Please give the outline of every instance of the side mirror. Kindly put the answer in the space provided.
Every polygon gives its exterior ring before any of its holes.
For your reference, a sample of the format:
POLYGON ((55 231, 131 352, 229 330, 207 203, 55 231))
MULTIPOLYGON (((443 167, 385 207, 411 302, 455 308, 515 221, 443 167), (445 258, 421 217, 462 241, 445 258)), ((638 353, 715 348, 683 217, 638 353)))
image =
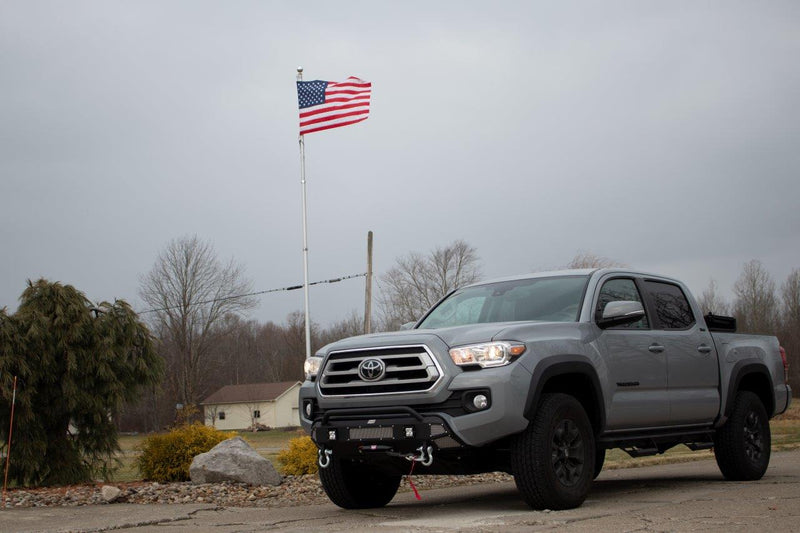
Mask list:
POLYGON ((412 329, 416 322, 412 321, 410 322, 404 323, 404 324, 400 326, 400 331, 412 329))
POLYGON ((602 315, 596 319, 597 325, 603 329, 614 326, 628 324, 636 322, 645 316, 645 312, 641 302, 633 301, 612 301, 607 304, 603 310, 602 315))

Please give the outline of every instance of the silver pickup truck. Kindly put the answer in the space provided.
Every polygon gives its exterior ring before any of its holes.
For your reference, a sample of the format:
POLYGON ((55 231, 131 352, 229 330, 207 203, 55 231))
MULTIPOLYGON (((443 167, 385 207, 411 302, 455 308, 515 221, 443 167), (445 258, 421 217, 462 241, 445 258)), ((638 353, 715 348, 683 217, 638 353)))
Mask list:
POLYGON ((382 507, 394 497, 403 474, 471 474, 498 471, 512 473, 522 498, 533 508, 566 509, 583 503, 594 478, 600 473, 607 449, 620 448, 635 457, 662 453, 681 443, 694 450, 713 448, 721 473, 729 480, 756 480, 764 475, 770 458, 770 418, 785 411, 791 400, 785 354, 775 337, 736 334, 734 320, 703 315, 685 285, 673 279, 624 269, 603 269, 551 272, 483 282, 455 290, 440 301, 408 331, 351 337, 326 346, 306 361, 306 380, 300 389, 301 422, 319 448, 320 480, 331 501, 344 508, 382 507))

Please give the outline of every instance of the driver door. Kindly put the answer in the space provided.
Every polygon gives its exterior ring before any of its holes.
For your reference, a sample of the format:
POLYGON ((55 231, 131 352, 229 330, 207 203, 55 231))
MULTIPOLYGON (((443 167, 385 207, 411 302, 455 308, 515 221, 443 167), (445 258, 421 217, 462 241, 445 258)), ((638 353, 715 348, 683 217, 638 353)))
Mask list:
POLYGON ((606 400, 607 428, 613 430, 658 426, 666 424, 669 418, 669 400, 667 390, 667 365, 663 348, 656 343, 652 329, 652 320, 647 314, 636 280, 632 278, 615 277, 603 281, 595 299, 595 317, 601 316, 605 305, 612 301, 639 301, 645 308, 645 316, 635 323, 601 329, 598 338, 598 345, 605 362, 610 395, 606 400))

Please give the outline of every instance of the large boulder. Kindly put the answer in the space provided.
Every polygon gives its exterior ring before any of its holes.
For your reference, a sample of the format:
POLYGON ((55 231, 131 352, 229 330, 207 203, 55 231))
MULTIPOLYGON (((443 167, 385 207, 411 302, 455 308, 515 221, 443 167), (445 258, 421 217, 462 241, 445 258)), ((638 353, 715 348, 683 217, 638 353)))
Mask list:
POLYGON ((197 455, 193 460, 190 466, 190 478, 193 483, 241 482, 253 485, 280 485, 281 477, 277 472, 270 461, 261 456, 245 441, 240 437, 234 437, 218 444, 208 452, 197 455))

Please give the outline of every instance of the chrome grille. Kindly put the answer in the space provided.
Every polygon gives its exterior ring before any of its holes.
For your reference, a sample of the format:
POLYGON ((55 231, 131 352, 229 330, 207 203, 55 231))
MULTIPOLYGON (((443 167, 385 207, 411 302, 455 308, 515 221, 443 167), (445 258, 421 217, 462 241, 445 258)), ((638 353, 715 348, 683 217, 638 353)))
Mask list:
POLYGON ((442 375, 434 357, 424 345, 416 345, 333 352, 329 355, 320 374, 319 383, 320 393, 324 396, 337 396, 423 392, 429 390, 435 385, 442 375), (365 381, 359 375, 358 368, 360 363, 367 359, 379 359, 385 366, 385 375, 379 381, 365 381))

